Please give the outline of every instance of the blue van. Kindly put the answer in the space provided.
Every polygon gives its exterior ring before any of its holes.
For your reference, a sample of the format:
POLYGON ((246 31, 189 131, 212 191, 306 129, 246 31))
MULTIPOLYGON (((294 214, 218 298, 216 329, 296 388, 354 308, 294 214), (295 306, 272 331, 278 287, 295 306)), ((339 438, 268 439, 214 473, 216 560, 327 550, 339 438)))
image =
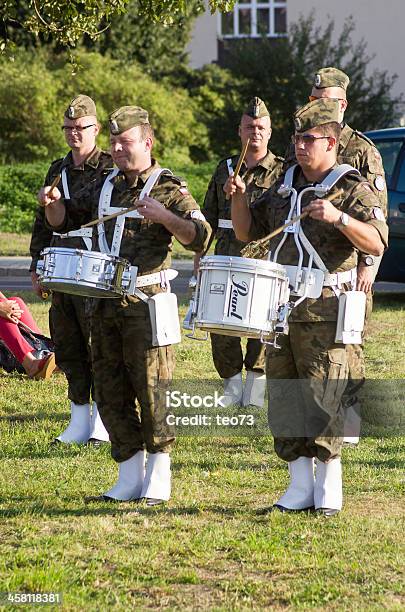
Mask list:
POLYGON ((364 132, 375 144, 381 154, 385 171, 388 191, 388 200, 389 212, 388 216, 389 232, 389 247, 383 257, 376 281, 405 282, 405 128, 391 128, 386 129, 364 132))

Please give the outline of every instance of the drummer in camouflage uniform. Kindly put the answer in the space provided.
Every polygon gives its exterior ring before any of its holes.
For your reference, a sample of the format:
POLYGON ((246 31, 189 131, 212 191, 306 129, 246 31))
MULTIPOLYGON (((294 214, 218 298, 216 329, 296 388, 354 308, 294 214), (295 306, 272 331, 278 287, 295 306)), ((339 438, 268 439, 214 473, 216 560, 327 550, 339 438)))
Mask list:
MULTIPOLYGON (((108 435, 99 416, 96 403, 91 404, 92 373, 89 342, 89 319, 85 310, 86 298, 52 291, 52 303, 49 314, 50 331, 55 345, 56 362, 68 379, 68 396, 71 402, 71 418, 67 428, 55 439, 62 443, 85 443, 90 440, 96 443, 108 440, 108 435)), ((65 111, 62 129, 70 151, 66 156, 53 162, 45 178, 45 185, 51 185, 56 177, 61 176, 60 187, 66 198, 79 196, 85 197, 94 181, 105 169, 112 166, 111 156, 100 149, 96 144, 96 138, 100 128, 97 119, 95 102, 87 95, 79 95, 72 100, 65 111)), ((44 193, 43 188, 38 195, 40 205, 37 210, 32 232, 30 250, 32 261, 30 268, 34 291, 41 296, 43 291, 39 285, 36 270, 41 251, 49 246, 85 249, 91 245, 91 239, 78 237, 62 238, 56 235, 46 226, 44 208, 44 193)), ((76 230, 89 219, 89 212, 85 209, 73 209, 71 213, 72 217, 72 228, 76 230)))
MULTIPOLYGON (((138 268, 136 294, 117 299, 96 299, 92 315, 92 349, 96 393, 99 409, 111 439, 112 457, 120 464, 118 482, 101 499, 118 501, 146 498, 149 506, 170 499, 170 451, 174 441, 173 433, 165 426, 166 408, 157 386, 171 381, 174 363, 172 347, 164 341, 157 343, 152 336, 154 319, 149 307, 152 303, 151 296, 163 298, 164 308, 158 316, 178 323, 178 313, 168 290, 168 280, 173 277, 170 267, 173 237, 177 238, 188 250, 199 251, 205 249, 210 233, 209 226, 183 180, 160 168, 158 162, 151 157, 154 138, 147 111, 139 107, 124 106, 110 115, 110 125, 112 157, 119 170, 108 175, 104 183, 102 198, 99 184, 81 204, 91 206, 94 219, 98 217, 98 207, 109 199, 111 207, 127 208, 135 204, 143 218, 121 217, 124 221, 121 243, 118 240, 118 254, 138 268), (135 411, 135 399, 139 403, 141 414, 140 425, 135 411), (151 188, 150 195, 143 193, 140 201, 141 191, 151 188), (145 447, 148 453, 145 473, 145 447)), ((45 212, 52 227, 65 231, 70 228, 71 220, 68 208, 55 188, 45 212)), ((114 234, 119 226, 118 218, 97 226, 104 229, 99 238, 99 245, 104 252, 113 252, 117 244, 114 234)))
MULTIPOLYGON (((264 358, 264 345, 257 339, 248 339, 244 358, 240 338, 211 333, 211 342, 213 359, 217 372, 224 381, 225 403, 263 406, 265 389, 264 358), (244 365, 247 372, 245 386, 242 382, 242 371, 244 365)), ((276 156, 267 148, 271 135, 271 118, 264 102, 259 97, 251 99, 241 118, 239 133, 243 150, 248 138, 249 142, 244 164, 243 162, 240 173, 247 186, 249 201, 253 201, 272 185, 282 172, 283 164, 282 158, 276 156)), ((233 173, 239 158, 238 154, 221 161, 218 165, 208 187, 202 210, 216 237, 215 255, 240 256, 241 249, 246 245, 237 239, 232 228, 230 199, 227 199, 226 189, 229 175, 233 173)), ((195 259, 195 273, 197 273, 201 253, 197 253, 195 259)))
MULTIPOLYGON (((381 156, 375 144, 364 134, 350 127, 344 120, 344 115, 348 105, 347 96, 347 88, 350 81, 348 76, 342 71, 334 67, 328 67, 319 69, 315 75, 311 93, 309 101, 321 98, 328 98, 337 99, 339 103, 339 121, 342 127, 338 151, 338 162, 349 164, 358 170, 363 177, 367 179, 373 191, 378 198, 385 216, 387 216, 388 203, 384 169, 381 156)), ((351 383, 347 391, 347 414, 345 443, 357 444, 360 427, 359 412, 355 390, 364 379, 365 373, 365 367, 363 349, 361 345, 354 345, 349 349, 350 353, 349 363, 351 383)), ((357 282, 357 289, 367 293, 367 307, 366 322, 370 316, 372 309, 372 295, 371 290, 381 259, 365 253, 361 253, 359 259, 357 282)), ((286 156, 287 163, 295 162, 295 152, 292 144, 286 156)))
MULTIPOLYGON (((336 514, 342 506, 342 485, 340 455, 342 439, 342 397, 348 380, 348 357, 345 345, 335 342, 339 291, 347 292, 355 281, 359 252, 381 255, 387 243, 388 232, 380 202, 365 179, 350 172, 340 178, 324 199, 317 199, 312 191, 302 195, 302 209, 310 215, 301 221, 301 226, 294 225, 294 232, 286 231, 273 238, 269 247, 273 253, 280 247, 277 261, 281 264, 297 266, 299 254, 296 241, 304 233, 301 243, 305 247, 303 265, 309 266, 309 253, 317 263, 318 272, 324 267, 322 295, 316 299, 305 298, 291 313, 289 334, 279 338, 280 348, 266 347, 266 370, 271 400, 270 420, 275 438, 275 450, 280 457, 289 462, 290 486, 275 506, 284 511, 314 508, 328 517, 336 514), (314 458, 316 458, 316 473, 314 481, 314 458)), ((306 187, 326 183, 332 170, 336 168, 336 156, 340 133, 339 104, 338 100, 320 99, 311 102, 296 112, 294 141, 298 165, 295 169, 291 186, 299 193, 306 187)), ((237 237, 247 241, 264 237, 285 223, 290 211, 290 199, 285 187, 279 192, 279 187, 289 182, 286 175, 248 209, 243 194, 246 187, 239 177, 233 182, 232 216, 237 237)))

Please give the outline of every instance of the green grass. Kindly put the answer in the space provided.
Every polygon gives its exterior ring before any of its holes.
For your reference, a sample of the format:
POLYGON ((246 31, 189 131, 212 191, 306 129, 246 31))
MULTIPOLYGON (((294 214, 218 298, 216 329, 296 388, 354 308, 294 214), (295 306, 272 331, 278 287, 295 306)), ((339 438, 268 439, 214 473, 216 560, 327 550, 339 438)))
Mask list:
MULTIPOLYGON (((274 455, 271 437, 179 437, 173 453, 173 496, 166 509, 150 509, 133 503, 85 505, 82 497, 100 493, 113 484, 117 471, 106 447, 96 450, 78 446, 50 447, 49 443, 62 429, 68 416, 65 379, 59 374, 47 382, 35 382, 18 375, 0 374, 0 543, 0 591, 62 592, 64 610, 323 610, 404 610, 403 572, 404 550, 403 498, 404 438, 371 438, 363 440, 358 449, 344 449, 345 507, 336 519, 299 515, 257 515, 257 509, 272 504, 288 483, 287 466, 274 455)), ((399 295, 377 300, 366 349, 369 376, 377 378, 403 378, 404 366, 405 297, 399 295)), ((196 380, 215 376, 209 344, 186 339, 177 348, 177 378, 196 380)), ((27 293, 23 295, 46 330, 47 306, 27 293)))
MULTIPOLYGON (((6 233, 2 232, 0 235, 0 256, 6 256, 10 257, 15 256, 29 257, 30 234, 24 234, 6 233)), ((186 250, 181 244, 174 240, 172 255, 174 259, 192 259, 194 255, 193 251, 186 250)), ((212 246, 210 252, 213 251, 214 246, 212 246)))

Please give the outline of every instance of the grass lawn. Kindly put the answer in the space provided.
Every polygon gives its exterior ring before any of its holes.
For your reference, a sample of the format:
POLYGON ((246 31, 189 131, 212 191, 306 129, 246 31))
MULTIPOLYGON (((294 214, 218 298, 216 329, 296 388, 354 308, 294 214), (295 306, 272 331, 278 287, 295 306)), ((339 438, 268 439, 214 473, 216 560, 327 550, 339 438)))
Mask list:
MULTIPOLYGON (((3 232, 0 232, 0 256, 18 256, 29 257, 30 234, 19 234, 3 232)), ((178 241, 174 241, 173 248, 173 257, 177 259, 193 259, 194 253, 185 249, 178 241)))
MULTIPOLYGON (((94 449, 76 446, 50 447, 49 443, 63 428, 69 415, 64 376, 57 375, 47 382, 32 382, 22 376, 0 373, 0 545, 0 591, 61 592, 64 610, 296 610, 404 610, 405 604, 403 585, 404 550, 403 489, 405 446, 403 437, 363 439, 358 449, 343 450, 345 502, 344 510, 333 520, 315 516, 272 514, 260 517, 255 511, 274 502, 288 483, 287 466, 274 455, 271 437, 179 437, 173 453, 173 497, 166 508, 150 509, 134 503, 85 505, 83 496, 100 494, 114 483, 117 470, 109 455, 109 448, 94 449)), ((366 348, 369 377, 386 379, 405 378, 405 297, 401 295, 378 298, 366 348)), ((215 376, 209 344, 186 339, 177 348, 177 378, 196 380, 215 376)), ((46 306, 27 292, 23 295, 46 330, 46 306)))

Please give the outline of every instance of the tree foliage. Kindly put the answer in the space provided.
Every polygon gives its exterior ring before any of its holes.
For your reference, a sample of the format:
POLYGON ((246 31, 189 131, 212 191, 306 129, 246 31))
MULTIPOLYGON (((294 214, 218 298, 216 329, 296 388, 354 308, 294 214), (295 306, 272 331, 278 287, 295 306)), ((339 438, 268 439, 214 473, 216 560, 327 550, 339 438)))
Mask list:
POLYGON ((146 70, 153 77, 159 79, 167 75, 175 75, 181 65, 185 66, 187 62, 187 56, 185 49, 189 39, 193 21, 199 11, 199 0, 188 0, 185 10, 174 15, 171 24, 152 21, 148 15, 140 11, 141 0, 130 0, 125 18, 116 15, 111 21, 111 25, 94 41, 85 36, 85 46, 98 51, 104 55, 108 54, 126 64, 136 62, 146 70))
MULTIPOLYGON (((85 34, 92 38, 96 38, 110 23, 115 17, 126 15, 131 7, 131 0, 59 0, 2 0, 0 7, 0 51, 5 51, 9 42, 13 43, 15 33, 18 41, 18 32, 22 30, 31 34, 37 38, 41 36, 46 39, 50 38, 58 44, 65 47, 75 47, 85 34)), ((137 4, 140 17, 164 24, 174 24, 179 16, 189 13, 189 0, 139 0, 137 4)), ((212 13, 216 10, 227 11, 233 7, 235 0, 209 0, 209 6, 212 13)), ((196 5, 199 11, 205 10, 204 0, 196 0, 196 5)))
POLYGON ((94 53, 81 52, 78 57, 82 69, 72 75, 71 67, 66 67, 66 57, 54 56, 47 48, 33 52, 20 49, 12 63, 4 57, 0 62, 2 77, 0 81, 0 162, 50 160, 63 154, 67 149, 61 129, 63 114, 70 100, 79 93, 87 94, 96 100, 99 119, 104 127, 99 142, 106 149, 109 145, 106 124, 109 113, 122 105, 135 104, 148 109, 156 135, 155 153, 159 157, 165 155, 174 159, 207 158, 209 145, 206 126, 196 117, 195 105, 186 91, 171 86, 167 83, 155 82, 134 63, 124 69, 119 61, 94 53))
POLYGON ((333 19, 323 27, 316 27, 313 14, 290 26, 288 39, 277 39, 243 40, 229 45, 227 52, 227 65, 230 71, 239 77, 240 94, 246 99, 258 94, 265 101, 271 113, 273 126, 272 148, 282 154, 293 128, 292 116, 296 109, 306 103, 311 90, 315 73, 322 66, 337 66, 351 77, 348 92, 349 105, 344 117, 350 125, 362 131, 395 125, 402 111, 403 101, 402 95, 396 97, 392 95, 392 87, 396 80, 396 75, 389 75, 387 71, 375 71, 370 73, 369 66, 373 57, 367 53, 367 43, 363 40, 354 44, 353 37, 355 26, 352 18, 347 19, 340 33, 335 36, 333 19))

